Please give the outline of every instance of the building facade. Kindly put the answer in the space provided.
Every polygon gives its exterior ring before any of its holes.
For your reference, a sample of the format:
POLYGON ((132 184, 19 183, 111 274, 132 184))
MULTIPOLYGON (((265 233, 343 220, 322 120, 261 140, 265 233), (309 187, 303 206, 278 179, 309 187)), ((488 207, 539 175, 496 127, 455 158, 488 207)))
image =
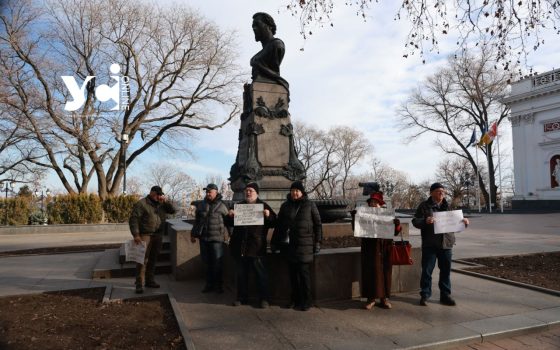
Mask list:
POLYGON ((530 76, 512 84, 511 94, 504 101, 510 108, 510 120, 512 127, 515 187, 515 194, 512 201, 512 209, 535 210, 541 210, 560 209, 560 68, 543 74, 530 76))

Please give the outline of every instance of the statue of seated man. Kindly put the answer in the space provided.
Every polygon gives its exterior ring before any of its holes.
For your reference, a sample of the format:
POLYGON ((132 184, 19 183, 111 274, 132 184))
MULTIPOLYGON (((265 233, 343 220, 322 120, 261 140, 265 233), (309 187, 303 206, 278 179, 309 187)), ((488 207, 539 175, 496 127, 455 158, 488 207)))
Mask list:
POLYGON ((255 41, 262 43, 262 50, 253 56, 250 61, 252 69, 252 77, 253 81, 273 82, 284 86, 289 92, 289 85, 287 81, 280 76, 280 65, 284 56, 285 48, 283 41, 274 37, 276 30, 276 26, 272 17, 266 13, 259 12, 253 15, 253 21, 252 26, 255 36, 255 41))

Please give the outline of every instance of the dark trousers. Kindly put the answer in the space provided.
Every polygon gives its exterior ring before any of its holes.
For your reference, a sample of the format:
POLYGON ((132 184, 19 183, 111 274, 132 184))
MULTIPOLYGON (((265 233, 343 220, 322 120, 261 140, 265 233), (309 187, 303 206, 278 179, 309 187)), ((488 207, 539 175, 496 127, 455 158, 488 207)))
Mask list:
POLYGON ((206 286, 212 288, 222 288, 223 282, 223 266, 224 246, 224 242, 216 242, 200 240, 200 252, 202 260, 206 266, 206 286))
POLYGON ((430 298, 432 291, 432 273, 435 267, 436 259, 438 263, 438 267, 440 271, 438 286, 440 291, 440 298, 448 296, 451 294, 451 283, 450 278, 452 254, 452 250, 432 247, 422 247, 422 268, 420 288, 421 287, 420 295, 426 299, 430 298))
POLYGON ((140 235, 141 239, 146 243, 146 251, 145 255, 144 264, 136 264, 136 276, 135 285, 139 286, 143 286, 145 283, 154 282, 154 278, 157 258, 160 253, 162 245, 162 235, 140 235))
POLYGON ((311 279, 311 263, 289 262, 289 268, 291 287, 291 300, 296 306, 305 307, 312 307, 311 279))
POLYGON ((263 262, 263 258, 259 257, 241 257, 236 259, 237 289, 237 300, 244 302, 247 302, 249 293, 249 275, 250 271, 254 271, 256 279, 260 301, 269 301, 268 280, 268 275, 263 262))

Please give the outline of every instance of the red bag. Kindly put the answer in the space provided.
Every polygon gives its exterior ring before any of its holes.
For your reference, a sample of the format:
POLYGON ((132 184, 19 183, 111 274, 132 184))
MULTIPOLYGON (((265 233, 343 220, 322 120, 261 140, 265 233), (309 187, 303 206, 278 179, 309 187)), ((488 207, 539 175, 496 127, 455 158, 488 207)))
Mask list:
POLYGON ((412 265, 413 261, 411 257, 411 245, 408 241, 404 241, 401 235, 401 242, 397 241, 393 243, 390 260, 392 265, 412 265))

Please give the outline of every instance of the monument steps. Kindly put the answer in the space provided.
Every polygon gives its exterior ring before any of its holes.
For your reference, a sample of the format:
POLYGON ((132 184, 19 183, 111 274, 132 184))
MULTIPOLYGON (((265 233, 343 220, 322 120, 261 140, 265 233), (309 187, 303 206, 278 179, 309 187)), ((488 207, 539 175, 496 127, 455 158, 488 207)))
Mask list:
MULTIPOLYGON (((98 260, 93 270, 93 274, 92 278, 99 279, 135 276, 136 266, 135 262, 125 262, 125 253, 124 242, 120 248, 110 249, 105 250, 98 260)), ((158 260, 156 264, 156 274, 168 274, 172 272, 171 265, 171 252, 169 235, 165 234, 163 237, 162 249, 158 257, 158 260)))

